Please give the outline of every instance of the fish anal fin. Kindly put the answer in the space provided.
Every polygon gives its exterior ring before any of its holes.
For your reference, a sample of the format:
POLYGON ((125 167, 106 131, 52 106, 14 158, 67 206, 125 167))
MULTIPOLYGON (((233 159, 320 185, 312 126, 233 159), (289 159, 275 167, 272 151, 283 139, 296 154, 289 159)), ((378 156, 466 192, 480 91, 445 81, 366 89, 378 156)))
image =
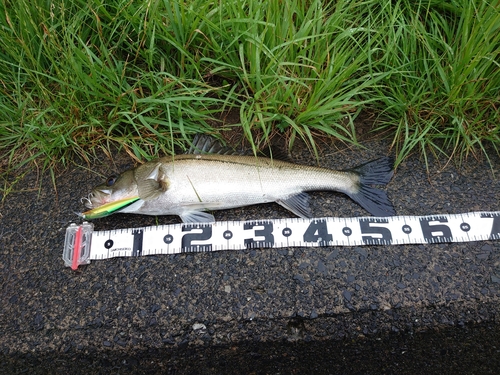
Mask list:
POLYGON ((183 222, 188 223, 209 222, 215 222, 215 219, 213 215, 206 212, 198 211, 185 211, 180 213, 179 214, 179 215, 183 222))
POLYGON ((303 192, 298 194, 291 196, 285 199, 280 199, 275 202, 279 204, 288 210, 292 212, 298 216, 304 218, 308 218, 312 217, 312 215, 309 204, 310 196, 306 193, 303 192))

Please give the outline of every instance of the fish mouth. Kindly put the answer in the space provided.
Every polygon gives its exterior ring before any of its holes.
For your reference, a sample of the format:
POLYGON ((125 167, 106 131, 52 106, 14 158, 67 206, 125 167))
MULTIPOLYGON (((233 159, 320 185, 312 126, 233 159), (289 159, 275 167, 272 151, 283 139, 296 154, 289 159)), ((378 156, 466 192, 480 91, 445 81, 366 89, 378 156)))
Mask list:
POLYGON ((80 201, 86 208, 90 209, 94 208, 94 206, 92 202, 92 193, 91 193, 86 197, 82 197, 80 200, 80 201))
POLYGON ((104 204, 105 204, 105 202, 102 198, 97 196, 95 193, 91 192, 92 193, 89 193, 87 197, 82 197, 80 200, 81 204, 82 202, 86 208, 91 209, 96 208, 104 204))
POLYGON ((86 208, 90 209, 94 209, 99 207, 108 203, 110 203, 110 199, 109 199, 111 195, 109 191, 107 190, 95 190, 91 192, 90 192, 87 197, 81 197, 80 201, 86 208))

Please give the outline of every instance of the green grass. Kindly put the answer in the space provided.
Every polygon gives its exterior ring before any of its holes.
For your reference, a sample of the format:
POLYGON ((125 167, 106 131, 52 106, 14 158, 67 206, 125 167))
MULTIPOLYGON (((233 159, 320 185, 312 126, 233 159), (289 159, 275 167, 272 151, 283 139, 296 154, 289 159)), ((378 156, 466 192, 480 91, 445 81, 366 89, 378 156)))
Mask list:
POLYGON ((500 3, 477 1, 454 1, 442 8, 441 1, 424 3, 389 3, 387 12, 392 17, 385 30, 388 47, 377 65, 377 70, 387 71, 393 68, 401 69, 403 74, 391 74, 378 93, 379 99, 374 107, 384 118, 381 126, 396 130, 393 142, 397 149, 399 161, 417 148, 426 159, 428 151, 435 152, 461 159, 472 153, 482 152, 487 157, 486 144, 491 143, 497 151, 500 141, 500 3))
POLYGON ((459 159, 481 153, 488 157, 487 145, 492 144, 497 152, 500 144, 500 6, 498 1, 454 0, 445 4, 438 0, 364 1, 271 0, 267 1, 148 0, 144 1, 116 0, 0 0, 0 153, 4 172, 34 165, 51 170, 59 165, 67 165, 76 155, 90 162, 100 149, 109 154, 115 146, 125 149, 134 159, 147 160, 186 145, 186 139, 198 132, 219 134, 229 127, 239 127, 256 148, 275 134, 282 133, 292 147, 295 138, 303 138, 314 152, 316 136, 328 135, 357 145, 355 119, 362 110, 378 114, 377 127, 392 138, 399 162, 412 152, 441 154, 459 159), (240 123, 229 125, 219 121, 228 110, 239 111, 240 123))

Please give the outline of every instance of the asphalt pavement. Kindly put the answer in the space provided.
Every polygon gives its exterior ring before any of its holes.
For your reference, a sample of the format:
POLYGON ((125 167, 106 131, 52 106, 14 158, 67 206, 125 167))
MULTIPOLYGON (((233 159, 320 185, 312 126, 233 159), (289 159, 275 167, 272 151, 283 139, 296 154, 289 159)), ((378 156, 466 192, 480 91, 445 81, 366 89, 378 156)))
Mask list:
MULTIPOLYGON (((125 258, 96 261, 75 271, 63 266, 62 251, 66 226, 79 220, 75 213, 84 210, 80 201, 102 177, 134 166, 126 155, 116 155, 114 162, 104 159, 91 166, 73 167, 57 176, 56 192, 48 176, 30 173, 0 205, 0 275, 1 279, 0 342, 0 372, 8 374, 88 373, 164 373, 169 374, 252 373, 256 374, 307 373, 377 374, 382 373, 497 373, 500 369, 500 241, 415 245, 264 249, 125 258)), ((398 215, 421 215, 500 210, 500 159, 491 152, 492 169, 484 158, 469 157, 460 168, 430 155, 428 173, 424 161, 414 154, 400 165, 387 189, 398 215)), ((320 165, 341 170, 390 153, 387 141, 364 141, 365 148, 343 149, 322 145, 320 165)), ((368 214, 343 194, 328 192, 312 193, 312 210, 316 217, 330 216, 351 217, 368 214)), ((118 214, 93 221, 97 230, 139 227, 180 222, 178 217, 155 217, 118 214)), ((276 203, 215 212, 216 220, 237 220, 294 217, 276 203)), ((293 157, 298 163, 317 164, 306 148, 294 148, 293 157)))

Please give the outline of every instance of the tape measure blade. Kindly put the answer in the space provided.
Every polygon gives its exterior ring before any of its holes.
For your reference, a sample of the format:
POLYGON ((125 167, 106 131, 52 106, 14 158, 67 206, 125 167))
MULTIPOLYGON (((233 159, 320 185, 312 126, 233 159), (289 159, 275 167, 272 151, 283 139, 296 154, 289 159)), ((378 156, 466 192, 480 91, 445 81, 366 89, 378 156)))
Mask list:
POLYGON ((83 264, 91 260, 119 257, 206 251, 231 250, 239 250, 248 248, 308 247, 407 244, 424 244, 489 240, 500 239, 500 212, 469 212, 471 213, 417 216, 334 218, 314 218, 310 219, 298 218, 216 222, 217 223, 188 223, 92 232, 94 227, 86 222, 79 226, 73 224, 67 229, 63 254, 65 265, 83 264), (74 263, 74 249, 78 244, 77 237, 81 240, 82 255, 78 257, 79 261, 74 263))
POLYGON ((118 230, 99 231, 94 232, 94 240, 92 244, 91 260, 106 259, 114 257, 128 256, 132 256, 132 248, 133 240, 132 229, 122 229, 118 230))
POLYGON ((467 222, 471 225, 469 230, 465 227, 461 229, 465 231, 470 237, 479 238, 482 240, 496 240, 500 239, 500 212, 477 212, 473 213, 462 214, 467 217, 467 222))

